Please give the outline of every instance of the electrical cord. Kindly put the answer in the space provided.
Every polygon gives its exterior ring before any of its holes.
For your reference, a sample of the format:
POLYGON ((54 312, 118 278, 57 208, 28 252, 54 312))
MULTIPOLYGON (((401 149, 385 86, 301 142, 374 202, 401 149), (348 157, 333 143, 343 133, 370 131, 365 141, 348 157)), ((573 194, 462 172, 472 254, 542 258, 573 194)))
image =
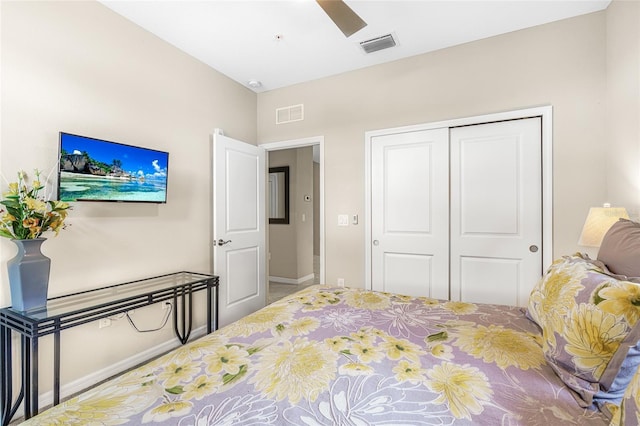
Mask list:
POLYGON ((170 304, 169 303, 169 308, 168 308, 164 318, 161 325, 157 328, 153 329, 148 329, 142 330, 137 327, 132 319, 129 314, 129 312, 126 312, 126 316, 131 326, 137 331, 141 333, 144 333, 158 331, 162 329, 167 323, 174 305, 170 304))

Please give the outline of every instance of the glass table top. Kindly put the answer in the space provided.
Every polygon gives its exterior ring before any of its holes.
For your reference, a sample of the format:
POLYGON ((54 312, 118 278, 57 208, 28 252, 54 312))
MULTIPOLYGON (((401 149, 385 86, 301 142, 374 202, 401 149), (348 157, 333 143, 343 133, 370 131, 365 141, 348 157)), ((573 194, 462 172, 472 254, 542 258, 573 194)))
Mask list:
POLYGON ((203 283, 216 277, 210 275, 183 271, 175 273, 94 289, 48 299, 46 308, 38 309, 24 312, 15 310, 9 307, 8 310, 34 320, 40 320, 73 314, 102 306, 118 304, 120 301, 124 302, 131 299, 142 298, 183 286, 203 283))

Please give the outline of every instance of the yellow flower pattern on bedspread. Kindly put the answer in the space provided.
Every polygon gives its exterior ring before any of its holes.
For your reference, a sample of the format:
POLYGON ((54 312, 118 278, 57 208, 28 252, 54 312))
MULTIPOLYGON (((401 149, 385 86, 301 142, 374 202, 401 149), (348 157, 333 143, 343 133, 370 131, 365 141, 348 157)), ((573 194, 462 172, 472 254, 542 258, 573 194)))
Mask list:
MULTIPOLYGON (((544 358, 540 330, 525 315, 523 308, 444 301, 354 289, 314 286, 286 298, 218 331, 181 347, 153 361, 59 405, 28 421, 25 425, 117 425, 121 424, 214 425, 371 425, 379 424, 434 425, 605 425, 609 421, 598 409, 579 407, 572 391, 559 380, 544 358)), ((600 335, 603 330, 614 336, 617 331, 604 314, 592 332, 600 335)), ((583 337, 576 334, 571 351, 580 354, 583 337)), ((585 364, 596 371, 600 367, 596 360, 584 358, 585 364)), ((626 303, 614 294, 609 294, 612 303, 626 303)), ((584 313, 576 316, 575 321, 582 321, 584 313)), ((608 341, 602 339, 602 346, 605 351, 608 341)))

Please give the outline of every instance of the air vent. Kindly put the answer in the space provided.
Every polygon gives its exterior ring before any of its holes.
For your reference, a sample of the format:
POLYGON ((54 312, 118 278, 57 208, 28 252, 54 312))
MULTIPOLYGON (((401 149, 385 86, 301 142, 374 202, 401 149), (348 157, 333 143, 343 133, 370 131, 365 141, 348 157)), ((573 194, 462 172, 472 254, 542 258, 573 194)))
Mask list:
POLYGON ((304 107, 302 103, 297 105, 293 105, 276 109, 276 124, 284 124, 292 122, 301 121, 304 119, 304 107))
POLYGON ((360 42, 360 44, 363 49, 367 54, 371 53, 396 46, 396 43, 391 33, 376 38, 360 42))

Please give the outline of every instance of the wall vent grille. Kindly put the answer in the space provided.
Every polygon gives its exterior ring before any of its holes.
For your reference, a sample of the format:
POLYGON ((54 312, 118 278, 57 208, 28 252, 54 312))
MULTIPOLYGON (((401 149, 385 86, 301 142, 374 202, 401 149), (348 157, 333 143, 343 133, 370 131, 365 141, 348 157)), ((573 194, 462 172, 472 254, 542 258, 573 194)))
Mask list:
POLYGON ((302 103, 297 105, 293 105, 276 109, 276 124, 284 124, 304 120, 304 107, 302 103))
POLYGON ((362 49, 368 54, 381 50, 389 48, 396 46, 395 38, 391 34, 387 34, 376 38, 360 42, 362 49))

